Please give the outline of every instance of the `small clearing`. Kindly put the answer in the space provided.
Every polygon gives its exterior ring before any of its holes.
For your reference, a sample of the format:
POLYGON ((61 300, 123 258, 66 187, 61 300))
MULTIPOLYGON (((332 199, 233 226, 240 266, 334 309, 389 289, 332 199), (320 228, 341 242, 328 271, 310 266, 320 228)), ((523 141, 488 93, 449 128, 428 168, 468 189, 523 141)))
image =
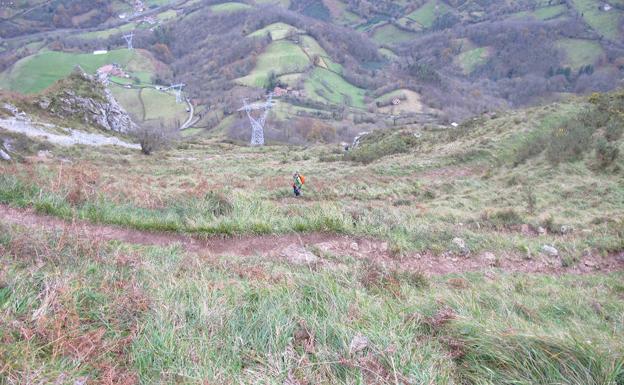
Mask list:
POLYGON ((400 104, 396 105, 391 104, 387 106, 379 108, 379 112, 386 114, 415 113, 424 113, 429 111, 430 109, 422 103, 420 94, 414 91, 407 89, 401 89, 389 93, 377 99, 384 104, 390 103, 393 98, 400 98, 400 104))

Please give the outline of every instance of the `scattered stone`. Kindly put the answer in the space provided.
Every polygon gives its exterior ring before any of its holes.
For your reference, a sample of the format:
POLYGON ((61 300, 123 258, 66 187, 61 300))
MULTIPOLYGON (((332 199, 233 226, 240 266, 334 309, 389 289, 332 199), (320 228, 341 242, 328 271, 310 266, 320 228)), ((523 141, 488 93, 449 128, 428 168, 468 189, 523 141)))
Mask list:
POLYGON ((351 250, 356 251, 360 250, 359 249, 359 247, 357 243, 356 242, 352 242, 350 246, 351 250))
POLYGON ((562 235, 569 234, 573 232, 574 232, 574 228, 571 226, 562 225, 560 231, 562 235))
POLYGON ((51 102, 52 101, 47 98, 43 97, 37 101, 37 105, 42 109, 47 110, 50 106, 51 102))
POLYGON ((358 353, 359 352, 367 348, 369 343, 369 341, 367 337, 360 335, 356 335, 352 340, 350 344, 350 354, 358 353))
POLYGON ((489 252, 485 252, 483 255, 483 259, 491 266, 495 266, 497 263, 497 259, 495 255, 493 253, 489 252))
POLYGON ((384 252, 388 251, 388 244, 387 242, 383 242, 382 244, 381 242, 380 249, 383 253, 384 252))
POLYGON ((543 235, 547 234, 546 233, 546 229, 540 226, 537 230, 538 234, 543 235))
POLYGON ((316 255, 307 250, 303 247, 295 244, 292 244, 281 251, 281 256, 287 259, 291 263, 299 265, 309 265, 317 263, 319 259, 316 255))
POLYGON ((461 249, 465 249, 466 247, 465 241, 463 239, 459 238, 455 238, 451 241, 461 249))
POLYGON ((552 257, 557 257, 559 254, 558 250, 555 248, 549 245, 545 245, 542 247, 542 251, 548 255, 552 257))
POLYGON ((469 253, 469 249, 466 246, 466 244, 464 240, 460 238, 456 237, 457 238, 454 238, 452 242, 459 248, 462 255, 465 255, 469 253))
POLYGON ((590 260, 585 260, 587 261, 584 261, 585 266, 593 268, 596 267, 596 263, 594 261, 590 260))

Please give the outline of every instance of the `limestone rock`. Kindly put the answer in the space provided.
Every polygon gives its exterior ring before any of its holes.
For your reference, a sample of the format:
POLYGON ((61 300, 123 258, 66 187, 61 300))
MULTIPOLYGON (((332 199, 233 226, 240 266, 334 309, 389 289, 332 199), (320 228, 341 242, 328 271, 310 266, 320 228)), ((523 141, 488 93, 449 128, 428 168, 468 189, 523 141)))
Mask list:
POLYGON ((68 78, 59 82, 45 94, 37 98, 35 105, 56 116, 63 118, 78 119, 86 123, 108 131, 123 133, 131 132, 137 127, 128 114, 112 95, 111 91, 93 77, 83 72, 78 67, 68 78))
POLYGON ((352 354, 357 353, 367 348, 369 344, 369 341, 367 337, 360 335, 356 335, 352 340, 350 344, 350 353, 352 354))
POLYGON ((287 259, 291 263, 299 265, 308 265, 317 263, 320 259, 316 255, 310 252, 303 247, 295 244, 292 244, 281 251, 281 256, 287 259))
POLYGON ((555 248, 549 245, 543 245, 542 250, 543 252, 552 257, 557 257, 559 254, 558 250, 555 248))

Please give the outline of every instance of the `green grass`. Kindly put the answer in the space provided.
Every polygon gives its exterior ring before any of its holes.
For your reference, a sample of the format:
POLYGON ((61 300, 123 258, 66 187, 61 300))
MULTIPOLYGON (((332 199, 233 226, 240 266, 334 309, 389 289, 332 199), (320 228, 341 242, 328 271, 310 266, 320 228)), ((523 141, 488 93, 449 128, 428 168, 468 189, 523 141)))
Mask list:
POLYGON ((419 8, 405 17, 412 20, 416 22, 426 29, 431 28, 437 17, 445 13, 449 8, 444 2, 436 0, 430 0, 419 8))
POLYGON ((594 65, 604 53, 602 46, 597 42, 589 40, 577 39, 563 39, 558 41, 557 42, 557 47, 563 50, 566 55, 566 64, 570 66, 573 70, 577 70, 582 67, 588 65, 594 65))
POLYGON ((117 100, 132 117, 134 121, 138 123, 150 120, 163 120, 168 124, 178 126, 188 118, 188 114, 186 111, 186 103, 177 104, 174 94, 167 93, 150 88, 145 88, 140 91, 140 97, 138 89, 128 89, 115 85, 109 86, 117 100))
POLYGON ((248 35, 248 37, 263 37, 270 33, 272 41, 281 40, 287 37, 290 32, 300 33, 302 31, 292 26, 281 22, 271 24, 248 35))
POLYGON ((303 72, 310 62, 308 57, 299 46, 291 42, 285 41, 276 41, 268 46, 265 52, 260 55, 257 60, 256 66, 250 74, 236 80, 241 84, 253 87, 265 87, 268 81, 269 75, 273 72, 278 75, 296 72, 303 72))
POLYGON ((150 120, 163 118, 169 121, 178 121, 182 124, 188 117, 188 113, 186 112, 187 104, 185 103, 176 103, 175 95, 166 93, 150 88, 146 88, 142 91, 141 96, 145 104, 146 114, 146 120, 150 120))
POLYGON ((456 61, 465 74, 470 74, 478 67, 486 62, 490 54, 488 47, 480 47, 463 52, 456 57, 456 61))
POLYGON ((538 8, 532 11, 524 11, 513 14, 513 18, 524 18, 531 17, 540 20, 548 20, 556 18, 566 13, 568 8, 562 4, 558 5, 550 6, 538 8))
POLYGON ((375 29, 373 35, 373 40, 380 44, 388 44, 390 45, 411 40, 417 35, 400 29, 391 24, 387 24, 382 26, 375 29))
POLYGON ((138 27, 137 23, 131 22, 133 23, 128 23, 123 25, 119 27, 102 30, 82 33, 77 35, 79 37, 85 39, 106 39, 113 35, 118 34, 129 32, 134 30, 138 27))
POLYGON ((70 74, 75 65, 79 65, 88 73, 93 73, 103 65, 115 62, 125 67, 129 66, 137 68, 149 66, 149 61, 137 51, 130 51, 122 49, 110 51, 105 55, 80 54, 51 51, 42 52, 22 59, 1 75, 0 84, 2 88, 27 94, 37 93, 48 87, 58 80, 64 78, 70 74))
POLYGON ((110 243, 93 243, 70 231, 62 234, 30 233, 26 229, 2 227, 0 249, 4 269, 0 291, 1 357, 4 363, 0 381, 20 383, 32 378, 42 383, 75 382, 85 377, 98 382, 110 377, 145 384, 253 383, 282 384, 292 377, 310 383, 339 384, 363 383, 506 384, 613 384, 623 377, 622 274, 553 277, 544 275, 510 274, 495 272, 424 277, 416 272, 397 271, 347 255, 322 255, 326 263, 313 269, 290 265, 279 259, 232 256, 217 258, 188 254, 175 245, 167 248, 149 248, 110 243), (356 336, 368 341, 359 352, 350 348, 356 336))
POLYGON ((623 12, 615 8, 608 12, 606 12, 598 7, 604 3, 594 0, 573 0, 572 3, 578 13, 582 14, 585 22, 598 33, 613 41, 621 41, 622 36, 619 30, 618 31, 620 21, 623 16, 623 12))
MULTIPOLYGON (((375 140, 369 151, 354 150, 352 157, 342 157, 342 151, 332 146, 247 148, 219 142, 221 136, 236 117, 231 116, 215 130, 211 139, 196 138, 178 149, 148 157, 123 149, 53 149, 54 157, 74 160, 93 180, 87 185, 80 184, 89 178, 71 176, 74 171, 54 162, 0 166, 4 178, 0 184, 0 201, 68 218, 74 215, 88 220, 150 230, 166 230, 197 234, 242 234, 323 231, 369 236, 387 240, 394 250, 443 253, 452 248, 452 238, 461 237, 474 254, 487 251, 509 255, 537 255, 545 243, 555 245, 567 257, 580 258, 589 250, 604 254, 622 249, 622 222, 606 219, 624 217, 624 190, 618 177, 624 164, 621 155, 608 170, 597 169, 593 138, 556 166, 547 147, 568 146, 569 140, 557 140, 557 130, 570 120, 587 108, 585 101, 573 100, 565 103, 516 112, 493 119, 476 119, 451 131, 419 130, 417 137, 412 130, 390 131, 391 137, 375 140), (577 229, 572 235, 561 238, 555 231, 539 237, 524 234, 514 227, 517 223, 500 222, 497 214, 512 211, 527 225, 537 228, 549 220, 577 229), (233 206, 232 214, 214 217, 202 197, 210 190, 227 196, 233 206), (308 177, 303 200, 290 199, 289 178, 295 168, 308 177), (532 203, 520 187, 530 185, 535 196, 532 203), (81 200, 70 199, 78 188, 86 194, 81 200)), ((612 139, 612 146, 622 146, 622 138, 612 139)), ((325 70, 317 69, 324 76, 337 76, 325 70)), ((286 117, 296 111, 278 111, 286 117)))
POLYGON ((236 2, 227 2, 219 4, 210 6, 210 9, 215 13, 228 13, 235 12, 244 11, 252 9, 250 5, 242 3, 236 2))
POLYGON ((305 82, 305 89, 307 96, 317 100, 328 102, 334 104, 344 104, 361 108, 365 107, 364 100, 364 90, 357 87, 349 83, 337 74, 322 68, 316 67, 309 75, 305 82))

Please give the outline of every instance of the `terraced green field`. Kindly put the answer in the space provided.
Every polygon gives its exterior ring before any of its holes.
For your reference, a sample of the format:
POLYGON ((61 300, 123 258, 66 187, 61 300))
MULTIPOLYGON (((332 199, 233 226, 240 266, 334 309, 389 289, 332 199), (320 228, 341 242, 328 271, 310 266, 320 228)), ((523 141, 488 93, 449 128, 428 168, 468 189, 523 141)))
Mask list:
POLYGON ((250 5, 242 3, 236 2, 228 2, 224 3, 218 4, 209 7, 215 13, 222 13, 235 12, 247 10, 252 9, 250 5))
POLYGON ((316 67, 310 74, 305 83, 305 90, 308 97, 321 101, 336 104, 344 104, 359 108, 365 108, 364 97, 365 91, 349 83, 343 78, 335 73, 325 69, 316 67))
POLYGON ((68 76, 75 66, 80 65, 87 73, 93 73, 103 65, 115 62, 125 67, 132 63, 137 67, 144 67, 148 65, 141 56, 140 51, 129 51, 125 49, 121 49, 108 52, 103 55, 96 55, 84 53, 79 54, 51 51, 42 52, 25 58, 19 61, 10 69, 0 75, 0 88, 27 94, 37 93, 48 87, 58 80, 68 76))
POLYGON ((403 42, 408 41, 414 38, 415 34, 407 31, 402 30, 391 24, 387 24, 376 29, 373 34, 373 40, 380 44, 386 44, 390 45, 403 42))
POLYGON ((271 24, 248 35, 248 37, 263 37, 270 33, 271 38, 273 41, 285 39, 291 31, 299 33, 304 32, 286 23, 279 22, 277 23, 271 24))
POLYGON ((473 72, 477 67, 485 63, 490 54, 490 52, 487 47, 479 47, 464 52, 460 54, 456 58, 456 64, 462 69, 465 74, 469 74, 473 72))
POLYGON ((567 7, 563 4, 557 5, 544 7, 531 11, 525 11, 519 12, 513 15, 514 18, 527 18, 531 17, 540 20, 546 20, 553 19, 562 15, 567 12, 567 7))
POLYGON ((128 89, 113 84, 109 87, 118 101, 137 123, 145 121, 162 119, 165 123, 177 126, 181 123, 185 121, 188 116, 185 103, 177 104, 174 95, 156 90, 151 88, 145 88, 141 90, 135 89, 128 89))
POLYGON ((444 14, 449 8, 444 2, 436 0, 430 0, 418 9, 411 13, 406 16, 407 18, 412 20, 416 22, 425 28, 431 28, 437 16, 444 14))
POLYGON ((572 0, 572 3, 578 13, 582 15, 585 22, 597 32, 612 40, 621 42, 622 36, 618 29, 619 28, 619 24, 624 16, 622 11, 618 11, 615 7, 607 12, 601 9, 602 2, 594 0, 572 0))
POLYGON ((604 53, 603 49, 598 42, 580 39, 562 39, 557 42, 557 46, 565 52, 567 59, 567 63, 574 71, 585 65, 593 65, 604 53))
POLYGON ((261 88, 266 86, 269 77, 272 71, 278 75, 303 72, 310 63, 309 58, 299 46, 289 41, 276 41, 268 46, 265 52, 261 54, 258 58, 256 66, 250 74, 236 80, 241 84, 252 87, 257 87, 261 88))

